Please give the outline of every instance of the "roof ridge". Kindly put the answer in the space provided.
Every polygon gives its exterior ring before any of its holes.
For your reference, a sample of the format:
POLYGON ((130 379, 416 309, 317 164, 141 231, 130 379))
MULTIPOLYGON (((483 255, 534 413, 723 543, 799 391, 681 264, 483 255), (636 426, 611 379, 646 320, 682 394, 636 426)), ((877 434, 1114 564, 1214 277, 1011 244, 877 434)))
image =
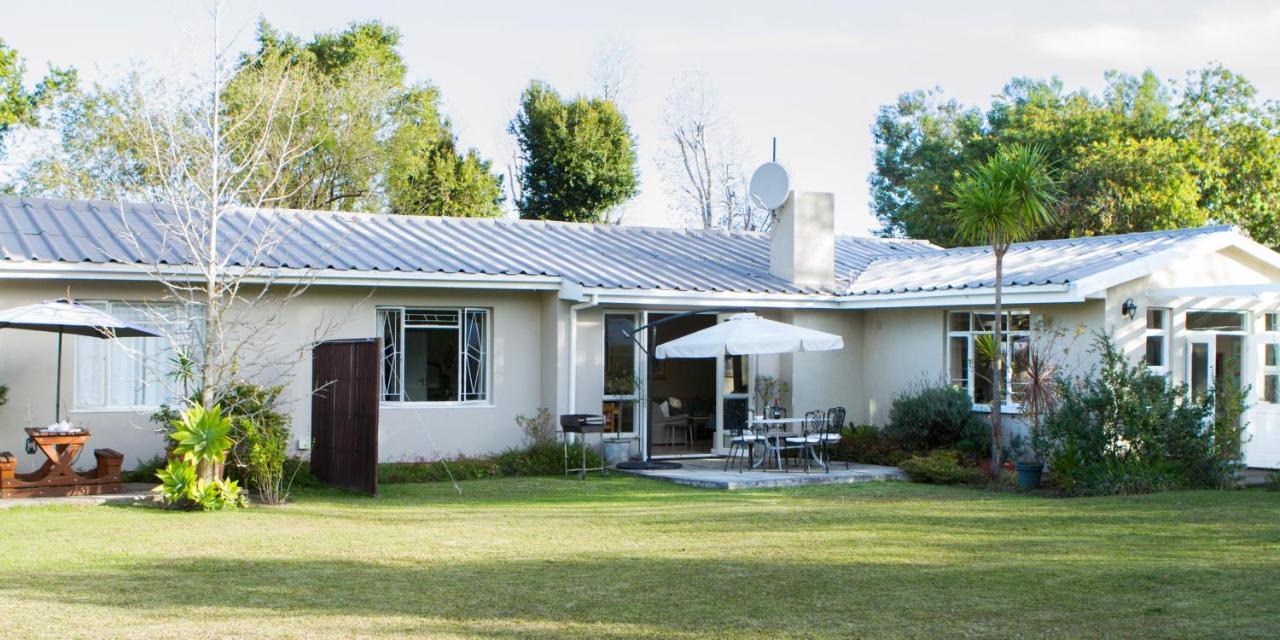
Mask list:
MULTIPOLYGON (((1079 236, 1029 241, 1011 244, 1010 250, 1059 245, 1072 245, 1093 242, 1097 243, 1120 242, 1142 238, 1166 236, 1166 237, 1195 236, 1234 231, 1237 227, 1227 224, 1136 232, 1095 236, 1079 236)), ((989 253, 992 247, 983 245, 943 248, 931 253, 928 255, 955 255, 967 253, 989 253)), ((903 259, 916 256, 912 254, 890 254, 879 259, 903 259)))
MULTIPOLYGON (((498 216, 453 216, 421 215, 371 211, 338 211, 303 209, 284 207, 263 207, 233 206, 234 211, 273 215, 293 215, 309 217, 358 218, 365 216, 377 216, 387 219, 429 223, 502 224, 536 226, 563 226, 577 229, 590 228, 604 230, 643 231, 690 234, 719 234, 753 236, 768 236, 766 232, 719 228, 703 229, 692 227, 669 227, 657 225, 630 225, 594 222, 577 222, 554 220, 513 218, 506 215, 498 216)), ((127 208, 172 208, 171 205, 130 200, 77 199, 19 196, 0 196, 0 203, 83 203, 95 206, 104 205, 114 207, 122 205, 127 208)))
MULTIPOLYGON (((409 223, 426 224, 484 224, 526 226, 544 226, 599 230, 608 233, 618 232, 627 233, 649 231, 666 234, 680 234, 689 236, 708 235, 722 235, 758 238, 768 238, 772 234, 762 231, 737 229, 682 227, 670 227, 655 225, 636 225, 514 218, 507 216, 437 216, 368 211, 340 211, 301 209, 284 207, 258 207, 234 206, 235 211, 272 215, 294 215, 308 217, 327 217, 341 219, 358 219, 363 216, 378 216, 385 220, 402 220, 409 223)), ((0 202, 86 203, 95 206, 154 208, 173 208, 168 204, 128 200, 78 199, 18 196, 0 196, 0 202)), ((836 240, 866 241, 876 244, 934 246, 926 241, 908 238, 890 238, 844 234, 835 234, 836 240)))

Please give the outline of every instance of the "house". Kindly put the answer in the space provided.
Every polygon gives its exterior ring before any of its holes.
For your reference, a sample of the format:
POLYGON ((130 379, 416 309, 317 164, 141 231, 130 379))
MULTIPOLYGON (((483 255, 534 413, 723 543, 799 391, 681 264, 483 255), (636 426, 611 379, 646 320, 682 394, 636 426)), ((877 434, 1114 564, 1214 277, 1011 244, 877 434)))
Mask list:
MULTIPOLYGON (((493 452, 521 442, 515 418, 537 411, 606 413, 611 431, 635 437, 656 455, 697 455, 725 450, 725 423, 746 411, 757 375, 771 375, 791 384, 783 402, 799 411, 843 405, 853 423, 883 423, 894 396, 919 381, 945 380, 967 389, 980 412, 991 391, 975 373, 973 336, 992 317, 993 261, 988 248, 943 249, 918 241, 835 236, 832 196, 796 192, 778 212, 773 234, 521 221, 288 211, 236 211, 225 220, 226 243, 270 235, 272 244, 258 253, 237 248, 230 266, 263 274, 254 286, 272 285, 267 300, 302 282, 310 287, 257 324, 250 313, 246 322, 260 342, 242 357, 245 369, 284 380, 298 448, 309 445, 311 377, 309 347, 318 340, 377 337, 383 339, 379 456, 383 461, 493 452), (649 366, 631 330, 689 310, 705 311, 658 325, 655 340, 663 343, 743 310, 843 336, 844 351, 712 360, 669 360, 649 366), (696 417, 689 426, 646 433, 646 413, 671 411, 671 398, 696 417)), ((1004 266, 1009 349, 1019 349, 1042 323, 1111 332, 1129 357, 1204 392, 1231 375, 1252 386, 1247 463, 1261 468, 1280 465, 1280 255, 1227 226, 1025 243, 1010 249, 1004 266)), ((140 323, 162 323, 200 311, 165 308, 164 290, 150 274, 158 269, 181 273, 183 258, 162 232, 173 212, 145 204, 0 198, 0 309, 70 294, 140 323)), ((167 343, 150 341, 129 351, 107 340, 69 339, 63 381, 65 408, 75 422, 93 429, 95 446, 113 447, 132 459, 146 459, 163 445, 147 415, 177 392, 163 373, 167 343)), ((52 335, 0 330, 0 383, 9 385, 9 404, 0 409, 0 449, 20 449, 23 425, 47 423, 53 402, 52 335)), ((1091 364, 1083 340, 1075 367, 1091 364)))

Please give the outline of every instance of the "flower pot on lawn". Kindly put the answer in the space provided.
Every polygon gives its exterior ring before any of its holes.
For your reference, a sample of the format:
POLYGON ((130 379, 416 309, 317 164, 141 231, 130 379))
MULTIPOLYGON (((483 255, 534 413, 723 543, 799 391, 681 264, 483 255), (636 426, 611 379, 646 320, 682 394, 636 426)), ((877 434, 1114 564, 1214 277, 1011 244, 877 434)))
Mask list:
POLYGON ((1016 463, 1016 474, 1018 487, 1024 489, 1035 489, 1040 488, 1043 470, 1043 463, 1020 463, 1016 463))

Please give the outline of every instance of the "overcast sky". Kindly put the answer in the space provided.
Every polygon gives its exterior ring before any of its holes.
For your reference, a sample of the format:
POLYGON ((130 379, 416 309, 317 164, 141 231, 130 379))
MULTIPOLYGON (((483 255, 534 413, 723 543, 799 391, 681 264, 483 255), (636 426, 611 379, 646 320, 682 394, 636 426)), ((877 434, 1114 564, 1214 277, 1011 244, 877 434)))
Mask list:
MULTIPOLYGON (((1068 87, 1100 88, 1105 69, 1139 72, 1149 67, 1165 78, 1181 78, 1187 70, 1217 60, 1252 79, 1266 97, 1280 97, 1280 3, 1256 2, 1099 2, 805 2, 798 0, 699 2, 672 0, 555 2, 322 0, 295 1, 233 0, 226 4, 223 33, 240 48, 251 47, 255 19, 261 14, 279 28, 305 36, 373 18, 399 27, 411 78, 436 83, 463 142, 504 167, 514 145, 505 129, 530 78, 541 78, 566 93, 591 91, 592 56, 609 41, 630 51, 632 73, 623 104, 639 143, 642 194, 628 206, 627 224, 677 225, 656 166, 662 106, 674 80, 686 71, 705 72, 719 91, 721 103, 749 154, 745 163, 751 166, 768 159, 771 137, 778 137, 779 156, 800 188, 835 192, 839 231, 863 235, 877 225, 869 209, 866 178, 872 167, 873 144, 869 129, 878 108, 906 90, 939 86, 965 102, 985 104, 1012 75, 1060 76, 1068 87)), ((110 79, 135 63, 169 74, 199 62, 192 41, 206 43, 210 28, 207 2, 161 1, 63 2, 44 0, 6 4, 0 36, 28 60, 32 80, 49 64, 75 66, 89 80, 110 79)))

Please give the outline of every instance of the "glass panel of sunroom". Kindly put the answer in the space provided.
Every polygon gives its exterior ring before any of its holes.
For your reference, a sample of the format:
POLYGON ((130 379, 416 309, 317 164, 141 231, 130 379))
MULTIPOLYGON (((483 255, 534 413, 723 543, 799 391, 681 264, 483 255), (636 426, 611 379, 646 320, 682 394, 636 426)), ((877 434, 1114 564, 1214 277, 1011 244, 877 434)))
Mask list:
POLYGON ((1186 330, 1191 331, 1243 331, 1245 327, 1245 318, 1243 312, 1227 311, 1188 311, 1186 315, 1186 330))

